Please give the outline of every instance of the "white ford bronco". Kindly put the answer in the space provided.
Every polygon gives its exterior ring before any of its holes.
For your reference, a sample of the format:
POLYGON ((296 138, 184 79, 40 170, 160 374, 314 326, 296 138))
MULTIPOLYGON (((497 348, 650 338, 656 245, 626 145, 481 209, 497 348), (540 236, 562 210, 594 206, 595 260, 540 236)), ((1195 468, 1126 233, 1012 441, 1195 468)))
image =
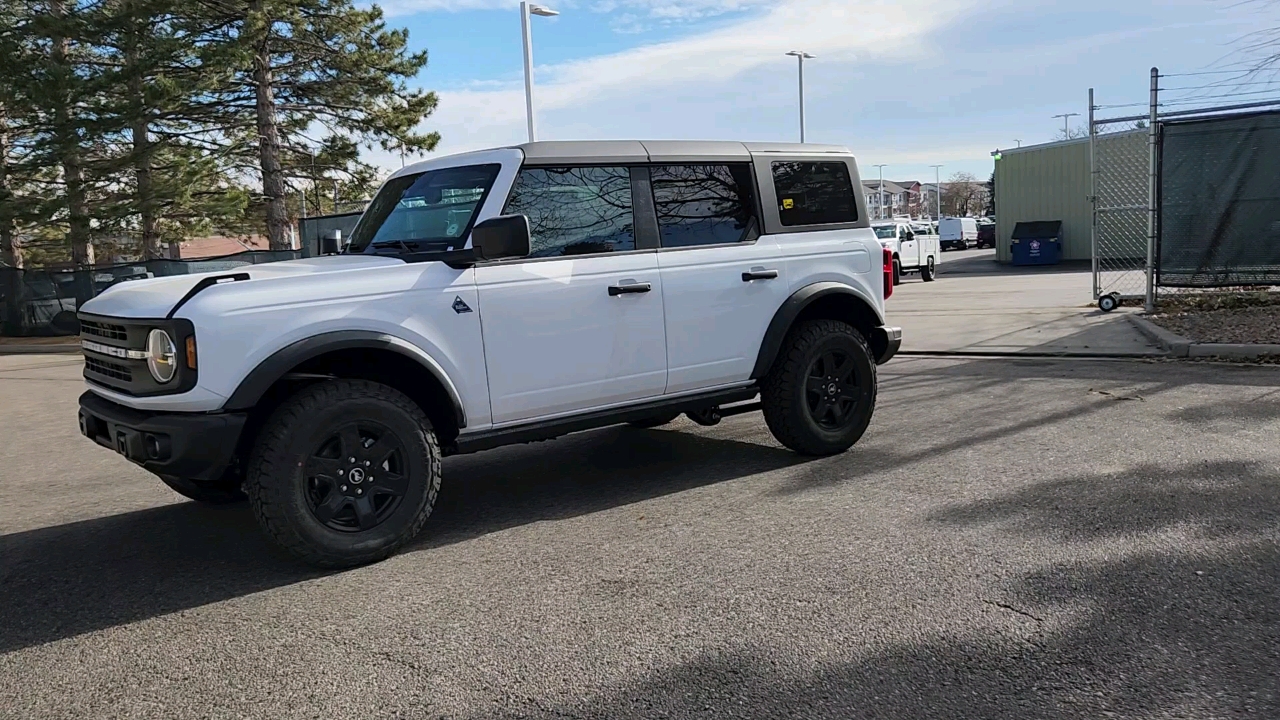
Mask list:
POLYGON ((854 157, 844 148, 819 145, 614 141, 541 142, 433 159, 398 170, 380 189, 339 253, 222 273, 138 280, 115 285, 81 307, 79 315, 88 389, 79 400, 81 433, 147 469, 184 496, 212 504, 247 499, 261 526, 280 545, 312 564, 338 568, 382 559, 413 538, 430 515, 441 480, 441 458, 614 424, 655 427, 684 414, 703 425, 758 408, 778 442, 801 454, 822 455, 843 452, 859 439, 871 420, 877 392, 876 365, 890 359, 900 346, 900 330, 884 324, 884 300, 892 291, 892 261, 868 224, 854 157))

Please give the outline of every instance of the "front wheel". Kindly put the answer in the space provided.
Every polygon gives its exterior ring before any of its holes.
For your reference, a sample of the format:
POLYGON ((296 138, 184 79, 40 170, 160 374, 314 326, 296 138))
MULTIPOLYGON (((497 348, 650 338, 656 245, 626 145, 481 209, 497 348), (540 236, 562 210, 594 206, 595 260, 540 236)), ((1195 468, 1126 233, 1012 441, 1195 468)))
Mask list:
POLYGON ((251 460, 245 486, 254 513, 267 534, 289 552, 315 566, 331 568, 349 567, 384 559, 413 538, 430 515, 441 482, 440 453, 433 427, 419 406, 397 389, 365 380, 331 380, 308 386, 284 402, 264 425, 251 460))
POLYGON ((901 277, 902 273, 900 264, 898 260, 894 258, 892 268, 892 283, 896 288, 901 282, 901 277))
POLYGON ((934 280, 936 275, 935 268, 935 259, 931 256, 928 258, 925 266, 921 268, 921 279, 925 282, 930 282, 934 280))
POLYGON ((856 329, 845 323, 832 320, 815 320, 805 322, 792 330, 775 364, 763 381, 761 395, 763 416, 774 437, 786 447, 800 454, 821 456, 840 453, 852 446, 867 429, 874 410, 877 388, 876 367, 865 339, 856 329))

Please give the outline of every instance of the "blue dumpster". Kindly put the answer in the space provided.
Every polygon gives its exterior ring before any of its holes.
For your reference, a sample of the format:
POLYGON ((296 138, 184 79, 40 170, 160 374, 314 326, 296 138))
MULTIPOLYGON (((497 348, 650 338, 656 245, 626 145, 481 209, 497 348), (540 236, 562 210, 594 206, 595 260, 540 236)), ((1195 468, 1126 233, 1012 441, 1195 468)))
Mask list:
POLYGON ((1013 265, 1048 265, 1060 263, 1062 254, 1062 221, 1032 221, 1017 223, 1011 236, 1011 261, 1013 265))

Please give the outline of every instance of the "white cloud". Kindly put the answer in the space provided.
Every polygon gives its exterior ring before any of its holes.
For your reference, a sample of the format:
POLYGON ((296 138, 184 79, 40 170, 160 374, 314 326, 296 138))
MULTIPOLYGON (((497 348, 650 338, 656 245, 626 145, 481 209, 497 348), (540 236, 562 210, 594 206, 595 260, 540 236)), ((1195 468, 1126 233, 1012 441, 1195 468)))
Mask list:
MULTIPOLYGON (((827 66, 902 58, 920 46, 919 39, 958 16, 980 0, 785 0, 774 3, 769 12, 693 37, 636 48, 619 53, 536 69, 535 103, 547 137, 562 137, 556 127, 588 125, 579 136, 616 137, 630 128, 619 109, 640 104, 661 107, 677 96, 723 96, 727 87, 733 86, 734 104, 748 111, 764 88, 751 88, 756 72, 767 67, 770 76, 793 78, 794 66, 784 52, 799 47, 818 56, 827 66)), ((428 124, 443 134, 442 151, 455 152, 523 140, 525 111, 522 85, 516 80, 502 88, 472 88, 440 92, 440 108, 428 124)), ((638 132, 644 136, 667 135, 681 129, 678 118, 667 118, 676 124, 659 132, 638 132)), ((743 4, 743 0, 719 0, 721 6, 743 4)))

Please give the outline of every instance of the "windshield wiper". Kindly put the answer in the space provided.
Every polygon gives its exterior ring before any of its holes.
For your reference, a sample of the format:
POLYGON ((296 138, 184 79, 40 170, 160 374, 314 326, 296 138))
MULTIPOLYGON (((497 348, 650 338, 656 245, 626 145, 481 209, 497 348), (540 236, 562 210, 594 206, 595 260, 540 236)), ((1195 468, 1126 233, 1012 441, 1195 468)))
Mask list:
POLYGON ((414 243, 414 247, 410 247, 410 245, 403 240, 399 239, 393 240, 376 242, 372 243, 372 248, 379 249, 391 247, 399 247, 407 252, 415 252, 416 250, 417 243, 414 243))

